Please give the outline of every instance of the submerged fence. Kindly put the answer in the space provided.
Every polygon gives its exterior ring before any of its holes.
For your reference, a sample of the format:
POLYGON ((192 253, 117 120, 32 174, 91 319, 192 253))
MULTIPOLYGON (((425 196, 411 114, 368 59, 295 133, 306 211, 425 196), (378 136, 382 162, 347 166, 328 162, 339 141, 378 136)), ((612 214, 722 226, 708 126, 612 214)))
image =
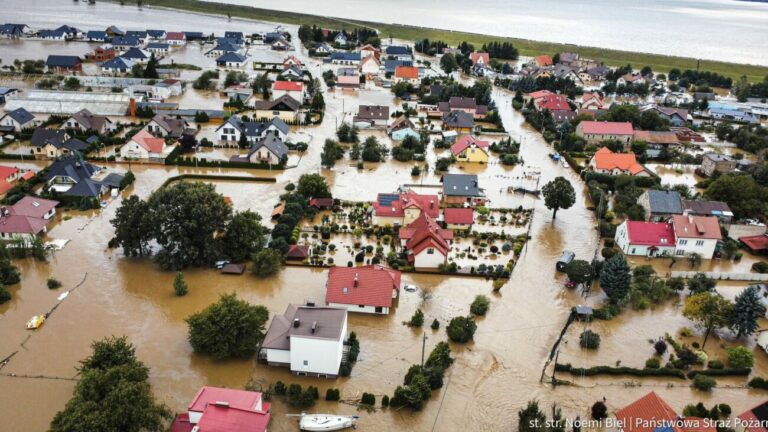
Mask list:
POLYGON ((683 271, 672 271, 670 276, 674 277, 691 278, 695 275, 701 273, 705 274, 707 277, 718 280, 752 281, 759 282, 764 282, 768 281, 768 274, 752 273, 738 273, 716 272, 705 272, 683 271))

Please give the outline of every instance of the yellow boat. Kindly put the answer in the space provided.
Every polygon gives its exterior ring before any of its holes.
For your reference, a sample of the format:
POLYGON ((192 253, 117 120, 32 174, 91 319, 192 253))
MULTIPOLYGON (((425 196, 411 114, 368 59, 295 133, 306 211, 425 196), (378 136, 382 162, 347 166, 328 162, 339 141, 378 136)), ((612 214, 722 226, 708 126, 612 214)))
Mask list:
POLYGON ((36 315, 31 318, 27 323, 27 329, 37 329, 44 323, 46 319, 44 315, 36 315))

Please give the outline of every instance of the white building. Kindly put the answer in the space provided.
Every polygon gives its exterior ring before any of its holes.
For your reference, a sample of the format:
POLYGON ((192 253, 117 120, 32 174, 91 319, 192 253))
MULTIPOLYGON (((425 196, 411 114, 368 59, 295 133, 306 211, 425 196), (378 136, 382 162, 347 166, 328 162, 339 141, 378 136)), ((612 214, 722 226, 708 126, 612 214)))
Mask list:
POLYGON ((615 242, 624 254, 628 255, 654 257, 652 256, 673 255, 675 252, 675 239, 674 230, 671 223, 635 221, 625 221, 617 227, 615 237, 615 242))
POLYGON ((37 126, 40 122, 36 119, 34 115, 29 112, 25 109, 20 107, 5 114, 0 120, 0 126, 5 126, 13 128, 14 131, 19 131, 37 126))
POLYGON ((718 243, 722 238, 717 217, 711 216, 701 216, 677 215, 672 217, 672 222, 677 240, 676 246, 675 255, 680 256, 685 256, 694 253, 698 254, 705 259, 712 259, 718 243))
POLYGON ((339 308, 293 305, 289 305, 284 314, 274 316, 259 351, 259 359, 264 360, 270 365, 279 366, 288 366, 293 374, 333 378, 338 375, 344 349, 344 342, 347 336, 347 310, 339 308))
POLYGON ((369 265, 361 267, 332 267, 329 272, 326 287, 326 305, 333 307, 345 308, 350 312, 355 312, 387 315, 392 307, 393 300, 399 294, 401 279, 401 272, 379 265, 369 265))
POLYGON ((164 161, 172 150, 172 146, 167 146, 163 138, 157 138, 145 130, 141 130, 135 135, 125 144, 120 148, 119 153, 122 158, 126 159, 146 161, 164 161))

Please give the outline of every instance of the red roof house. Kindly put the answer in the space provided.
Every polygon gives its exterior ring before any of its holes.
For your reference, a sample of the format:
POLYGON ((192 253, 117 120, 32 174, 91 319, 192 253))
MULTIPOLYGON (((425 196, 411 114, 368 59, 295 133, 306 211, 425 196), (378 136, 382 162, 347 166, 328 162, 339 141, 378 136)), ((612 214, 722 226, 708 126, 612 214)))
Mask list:
POLYGON ((416 220, 407 227, 399 229, 399 236, 401 243, 407 252, 409 262, 415 267, 430 268, 436 268, 441 264, 445 263, 451 247, 451 243, 454 237, 453 231, 448 229, 441 229, 434 219, 422 213, 416 220))
POLYGON ((374 224, 379 225, 392 225, 396 224, 407 225, 423 213, 432 218, 436 219, 439 215, 440 211, 439 204, 439 197, 436 195, 425 195, 419 194, 409 189, 407 192, 399 194, 379 194, 376 201, 373 203, 374 217, 374 224))
POLYGON ((692 238, 720 240, 722 237, 717 217, 709 216, 674 215, 672 221, 677 238, 692 238))
POLYGON ((743 244, 753 253, 763 253, 768 251, 768 235, 762 234, 763 235, 747 236, 739 237, 739 241, 743 244))
POLYGON ((11 167, 2 165, 0 165, 0 180, 4 180, 8 182, 12 182, 18 177, 19 169, 15 167, 11 167))
POLYGON ((737 416, 744 428, 744 432, 768 432, 768 401, 766 401, 761 404, 737 416))
POLYGON ((143 129, 136 134, 131 138, 131 142, 135 143, 139 146, 145 150, 150 153, 161 154, 164 152, 166 146, 164 138, 158 138, 154 137, 151 133, 143 129))
POLYGON ((401 281, 401 272, 379 265, 370 265, 362 267, 332 267, 329 272, 326 287, 326 304, 330 306, 346 307, 350 312, 358 312, 388 314, 392 304, 392 299, 396 297, 399 292, 401 281))
POLYGON ((484 65, 488 65, 490 62, 490 58, 489 53, 483 52, 472 52, 470 55, 470 59, 472 63, 473 66, 479 63, 484 65))
POLYGON ((271 417, 270 410, 271 404, 263 402, 262 393, 249 391, 204 386, 199 391, 188 407, 188 412, 177 415, 171 427, 171 432, 188 432, 194 429, 199 432, 265 432, 271 417))
POLYGON ((249 410, 236 408, 225 403, 216 402, 208 405, 197 425, 197 432, 266 432, 271 417, 271 413, 260 413, 249 410))
POLYGON ((615 135, 628 136, 632 137, 634 134, 632 123, 628 122, 618 122, 596 121, 582 121, 579 126, 584 134, 597 135, 615 135))
POLYGON ((553 61, 551 57, 548 55, 539 55, 541 56, 536 56, 534 59, 535 64, 540 67, 551 66, 553 65, 553 61))
POLYGON ((36 197, 26 196, 12 206, 0 208, 0 239, 4 240, 13 239, 25 239, 29 240, 38 234, 46 232, 48 223, 55 213, 55 208, 59 203, 58 201, 48 200, 36 197))
POLYGON ((444 211, 444 221, 447 227, 453 229, 466 229, 470 228, 474 221, 474 208, 446 208, 444 211))
POLYGON ((538 110, 547 110, 551 111, 560 110, 566 110, 570 111, 571 109, 566 97, 564 95, 556 94, 547 94, 542 97, 536 100, 535 103, 538 110))
POLYGON ((274 81, 272 88, 273 91, 278 90, 276 91, 295 92, 299 92, 303 91, 303 83, 299 81, 274 81))
POLYGON ((333 198, 312 198, 309 203, 309 206, 318 210, 329 210, 333 208, 334 202, 333 198))
POLYGON ((309 247, 306 245, 291 245, 286 255, 286 260, 298 261, 302 261, 309 257, 309 247))
POLYGON ((289 55, 283 62, 283 67, 284 69, 288 69, 294 66, 301 68, 302 66, 302 62, 294 55, 289 55))
POLYGON ((451 147, 451 151, 454 156, 457 156, 469 148, 472 147, 478 148, 487 154, 488 152, 489 142, 484 140, 479 140, 474 137, 470 135, 464 135, 456 141, 451 147))
POLYGON ((601 147, 594 155, 589 164, 590 168, 597 172, 613 175, 617 175, 621 174, 646 176, 650 175, 643 166, 637 162, 636 157, 634 153, 615 153, 606 147, 601 147))
POLYGON ((627 255, 656 256, 665 254, 670 255, 674 254, 676 245, 676 239, 674 229, 670 223, 662 222, 626 221, 617 227, 615 238, 616 245, 627 255))
POLYGON ((394 75, 396 80, 418 80, 419 76, 419 71, 417 67, 411 66, 397 66, 395 70, 395 74, 394 75))
POLYGON ((629 405, 617 411, 615 415, 616 419, 621 424, 616 426, 625 432, 715 432, 716 428, 702 419, 694 417, 681 418, 656 392, 651 392, 629 405))

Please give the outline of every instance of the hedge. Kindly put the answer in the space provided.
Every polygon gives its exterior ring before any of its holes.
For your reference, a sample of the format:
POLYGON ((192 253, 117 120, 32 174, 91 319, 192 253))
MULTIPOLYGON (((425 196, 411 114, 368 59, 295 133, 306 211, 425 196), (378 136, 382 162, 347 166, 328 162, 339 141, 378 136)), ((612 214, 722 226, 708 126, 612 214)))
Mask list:
POLYGON ((751 368, 733 368, 713 369, 709 369, 688 371, 687 376, 690 380, 691 379, 698 375, 717 376, 745 376, 751 374, 751 368))
POLYGON ((590 171, 586 171, 583 173, 586 184, 593 179, 599 183, 607 185, 612 190, 614 190, 616 182, 619 178, 626 177, 630 177, 634 180, 634 184, 638 187, 644 188, 648 188, 656 186, 660 183, 660 179, 656 177, 648 177, 630 176, 622 175, 616 176, 590 171))
POLYGON ((677 369, 665 368, 652 369, 646 368, 642 369, 627 367, 596 366, 588 368, 577 368, 573 367, 569 364, 555 364, 555 371, 562 372, 567 372, 573 375, 580 376, 613 375, 626 375, 642 377, 655 376, 671 377, 685 379, 685 375, 683 371, 677 369))
POLYGON ((751 388, 759 389, 768 390, 768 379, 763 378, 759 377, 756 377, 749 381, 748 386, 751 388))

